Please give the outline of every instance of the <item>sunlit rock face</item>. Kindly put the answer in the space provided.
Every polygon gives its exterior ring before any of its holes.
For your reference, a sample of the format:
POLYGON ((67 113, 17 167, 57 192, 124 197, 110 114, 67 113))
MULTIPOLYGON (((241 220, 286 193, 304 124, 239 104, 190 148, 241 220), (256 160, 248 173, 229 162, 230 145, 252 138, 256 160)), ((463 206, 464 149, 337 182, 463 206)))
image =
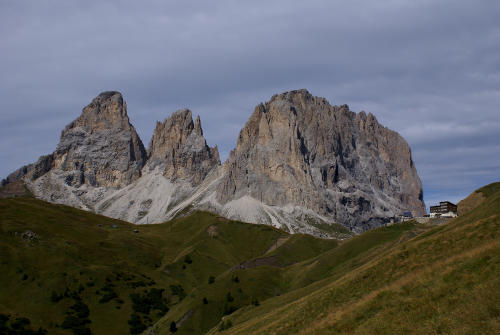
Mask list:
POLYGON ((194 186, 199 185, 213 168, 220 165, 219 153, 217 147, 211 148, 208 146, 204 138, 199 115, 193 123, 191 110, 184 109, 176 112, 162 122, 157 122, 148 150, 149 165, 162 165, 164 170, 164 175, 168 178, 173 181, 180 179, 188 181, 194 186))
POLYGON ((147 159, 146 151, 135 129, 131 124, 128 117, 126 104, 119 92, 103 92, 82 110, 82 114, 62 131, 60 142, 54 154, 54 168, 74 173, 69 178, 71 183, 75 185, 83 183, 93 186, 102 186, 120 188, 125 186, 138 179, 141 175, 141 170, 147 159))
POLYGON ((326 99, 315 97, 305 90, 297 90, 273 96, 269 102, 258 105, 239 135, 237 146, 231 153, 225 165, 225 173, 222 181, 217 188, 217 200, 223 204, 247 195, 266 204, 274 206, 294 205, 312 210, 319 214, 357 230, 369 229, 404 211, 410 211, 419 216, 426 211, 422 198, 422 186, 413 163, 409 146, 399 134, 380 125, 372 114, 354 113, 346 106, 331 106, 326 99))

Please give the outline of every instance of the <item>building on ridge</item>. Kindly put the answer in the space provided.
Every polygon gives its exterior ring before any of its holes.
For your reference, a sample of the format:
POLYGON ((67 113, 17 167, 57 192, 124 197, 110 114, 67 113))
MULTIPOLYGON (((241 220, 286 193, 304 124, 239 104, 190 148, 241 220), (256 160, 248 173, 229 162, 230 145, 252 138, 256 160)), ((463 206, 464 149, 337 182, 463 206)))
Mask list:
POLYGON ((456 217, 457 215, 457 205, 454 204, 448 201, 441 201, 438 205, 434 206, 430 206, 430 217, 456 217))

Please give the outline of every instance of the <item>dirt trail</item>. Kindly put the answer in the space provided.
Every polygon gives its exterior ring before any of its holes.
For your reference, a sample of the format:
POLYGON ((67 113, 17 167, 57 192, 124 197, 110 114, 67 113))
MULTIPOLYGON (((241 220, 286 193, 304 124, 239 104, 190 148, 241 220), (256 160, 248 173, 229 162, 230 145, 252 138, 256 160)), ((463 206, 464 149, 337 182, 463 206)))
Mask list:
POLYGON ((183 322, 187 320, 194 312, 194 311, 195 310, 191 309, 183 315, 179 321, 177 321, 176 326, 179 327, 181 326, 183 322))
POLYGON ((277 239, 275 243, 266 251, 264 255, 266 255, 270 253, 275 250, 286 242, 290 239, 290 236, 284 236, 286 237, 281 237, 277 239))
POLYGON ((277 239, 261 257, 253 259, 248 260, 233 267, 230 271, 253 268, 264 266, 272 266, 279 267, 283 266, 279 262, 276 256, 272 256, 264 257, 272 252, 285 243, 290 239, 290 236, 284 236, 286 237, 281 237, 277 239))

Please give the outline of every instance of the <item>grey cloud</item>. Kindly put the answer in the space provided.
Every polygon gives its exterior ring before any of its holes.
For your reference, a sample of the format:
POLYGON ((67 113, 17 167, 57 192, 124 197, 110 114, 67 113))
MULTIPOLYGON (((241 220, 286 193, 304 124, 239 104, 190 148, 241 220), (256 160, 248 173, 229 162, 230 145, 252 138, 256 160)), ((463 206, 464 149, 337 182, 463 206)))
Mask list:
POLYGON ((283 1, 150 1, 3 1, 0 5, 0 41, 2 48, 0 59, 0 175, 5 176, 14 169, 54 149, 62 128, 79 114, 82 108, 102 90, 121 90, 129 106, 129 115, 147 146, 156 120, 162 120, 176 109, 188 107, 201 116, 206 138, 211 145, 218 144, 224 158, 235 145, 238 133, 257 104, 268 99, 272 94, 303 87, 335 104, 349 104, 353 110, 372 112, 385 125, 401 133, 410 142, 416 164, 424 183, 426 199, 465 195, 480 183, 499 179, 498 148, 486 144, 499 143, 500 61, 500 3, 494 0, 464 1, 443 0, 439 1, 319 1, 295 2, 283 1), (475 159, 464 159, 464 151, 475 159), (492 151, 481 150, 485 143, 492 151))

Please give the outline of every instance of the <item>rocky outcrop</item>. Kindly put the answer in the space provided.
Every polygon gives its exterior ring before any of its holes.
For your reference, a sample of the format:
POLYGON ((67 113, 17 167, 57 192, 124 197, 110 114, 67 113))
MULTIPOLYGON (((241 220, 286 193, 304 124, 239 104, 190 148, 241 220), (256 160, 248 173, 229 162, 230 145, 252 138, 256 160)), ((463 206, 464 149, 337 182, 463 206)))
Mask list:
POLYGON ((125 103, 120 92, 103 92, 87 106, 83 110, 80 116, 65 127, 61 134, 60 141, 55 152, 49 155, 40 157, 36 163, 25 166, 8 176, 7 182, 23 179, 28 182, 33 182, 52 170, 59 170, 66 185, 78 187, 83 184, 94 187, 107 187, 120 188, 129 184, 140 177, 142 168, 146 161, 147 157, 145 149, 134 127, 130 124, 125 103))
POLYGON ((117 188, 122 188, 140 177, 142 168, 146 162, 147 158, 146 151, 135 129, 130 123, 127 113, 126 104, 119 92, 103 92, 83 109, 81 116, 69 124, 62 132, 59 144, 54 154, 54 167, 69 172, 67 183, 78 186, 84 183, 96 187, 103 186, 117 188))
POLYGON ((208 173, 221 164, 217 147, 211 148, 208 146, 204 138, 199 115, 193 123, 191 110, 185 109, 176 112, 162 122, 157 122, 148 150, 148 155, 149 159, 148 164, 153 167, 160 164, 164 171, 164 175, 172 181, 180 179, 187 181, 193 186, 197 186, 204 180, 208 173))
POLYGON ((37 162, 22 167, 10 174, 6 179, 2 181, 2 186, 24 180, 33 181, 42 176, 49 171, 54 167, 54 153, 49 155, 45 155, 40 157, 37 162))
POLYGON ((422 195, 422 186, 413 163, 409 146, 399 134, 380 125, 372 114, 354 113, 346 106, 331 106, 325 99, 312 96, 307 90, 297 90, 273 96, 269 102, 258 105, 239 135, 236 149, 232 151, 225 165, 225 172, 216 192, 217 201, 222 204, 244 197, 251 197, 271 206, 280 207, 291 205, 309 209, 325 217, 359 231, 378 226, 388 219, 408 210, 412 211, 414 215, 422 215, 425 211, 422 195))
POLYGON ((26 187, 22 180, 17 180, 11 183, 7 183, 6 179, 1 183, 0 188, 0 199, 2 198, 25 197, 31 197, 33 196, 29 190, 26 187))
MULTIPOLYGON (((162 122, 157 122, 148 150, 148 161, 142 171, 142 176, 135 182, 126 187, 103 198, 96 206, 97 211, 105 215, 137 223, 152 223, 165 221, 178 214, 177 205, 197 193, 203 181, 207 179, 210 173, 215 172, 220 165, 219 155, 217 149, 208 147, 204 139, 199 116, 194 123, 191 111, 184 109, 176 112, 162 122)), ((195 208, 191 204, 179 208, 180 212, 186 208, 195 208)))

